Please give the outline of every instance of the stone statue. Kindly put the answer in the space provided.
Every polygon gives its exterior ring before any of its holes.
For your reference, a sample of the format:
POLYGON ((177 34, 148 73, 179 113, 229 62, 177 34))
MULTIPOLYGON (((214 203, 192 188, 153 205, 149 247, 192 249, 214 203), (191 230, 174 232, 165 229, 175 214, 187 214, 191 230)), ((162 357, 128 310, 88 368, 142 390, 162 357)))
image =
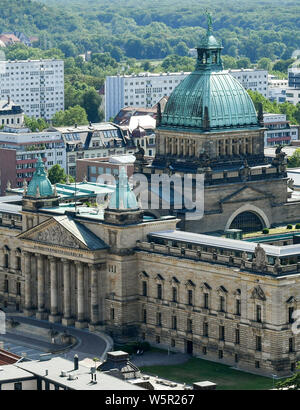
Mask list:
POLYGON ((139 140, 137 144, 138 151, 134 153, 135 156, 137 161, 144 162, 144 159, 145 151, 141 146, 139 140))
POLYGON ((256 245, 254 256, 255 256, 254 260, 256 268, 260 270, 265 270, 267 262, 266 254, 264 249, 263 249, 259 243, 258 243, 257 247, 256 245))
POLYGON ((239 171, 240 176, 243 181, 247 181, 249 178, 251 174, 251 169, 248 164, 246 157, 244 160, 244 164, 241 167, 239 171))
POLYGON ((7 190, 10 190, 11 188, 11 184, 9 180, 7 182, 7 190))
POLYGON ((276 157, 273 159, 272 164, 273 166, 277 167, 277 171, 281 173, 285 173, 286 172, 287 164, 287 157, 286 159, 287 154, 286 153, 282 151, 282 147, 281 145, 277 147, 275 151, 276 157))

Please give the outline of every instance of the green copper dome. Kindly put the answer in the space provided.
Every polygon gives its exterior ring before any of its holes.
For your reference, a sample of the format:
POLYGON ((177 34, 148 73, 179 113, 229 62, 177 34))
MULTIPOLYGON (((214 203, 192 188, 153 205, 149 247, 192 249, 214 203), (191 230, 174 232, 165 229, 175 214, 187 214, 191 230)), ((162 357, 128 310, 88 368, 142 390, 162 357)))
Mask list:
POLYGON ((257 126, 258 122, 256 111, 253 103, 247 92, 241 84, 227 72, 223 70, 223 66, 221 56, 221 51, 222 47, 212 34, 210 23, 206 35, 197 49, 198 55, 195 71, 186 77, 174 90, 169 98, 161 118, 160 126, 199 128, 205 130, 233 127, 257 126))
POLYGON ((109 204, 109 209, 128 210, 134 210, 138 209, 138 206, 134 192, 130 188, 127 175, 124 167, 121 167, 119 178, 116 184, 116 189, 113 193, 110 199, 109 204))
POLYGON ((44 164, 40 156, 38 156, 38 160, 36 164, 36 170, 31 181, 29 183, 26 195, 28 196, 37 197, 35 196, 46 197, 52 196, 54 195, 52 186, 46 174, 44 164))

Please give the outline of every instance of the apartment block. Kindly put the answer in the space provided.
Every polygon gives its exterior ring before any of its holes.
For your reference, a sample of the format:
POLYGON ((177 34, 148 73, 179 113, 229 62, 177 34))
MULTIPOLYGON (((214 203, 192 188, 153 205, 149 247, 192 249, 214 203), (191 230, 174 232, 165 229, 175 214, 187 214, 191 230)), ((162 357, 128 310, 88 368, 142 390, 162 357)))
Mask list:
POLYGON ((0 61, 0 99, 7 99, 8 96, 18 105, 22 108, 27 116, 36 118, 40 117, 50 121, 57 111, 64 110, 64 61, 53 59, 50 60, 35 60, 13 61, 0 61))

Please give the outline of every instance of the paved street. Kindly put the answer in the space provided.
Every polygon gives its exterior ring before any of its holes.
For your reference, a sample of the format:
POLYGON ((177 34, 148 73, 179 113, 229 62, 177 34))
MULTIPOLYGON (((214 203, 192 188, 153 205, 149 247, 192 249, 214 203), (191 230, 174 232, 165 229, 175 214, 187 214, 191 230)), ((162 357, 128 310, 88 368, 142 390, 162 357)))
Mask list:
MULTIPOLYGON (((76 353, 80 360, 88 357, 92 358, 96 357, 100 359, 104 354, 107 348, 108 342, 106 337, 95 333, 92 333, 85 329, 81 330, 73 327, 66 327, 59 324, 52 324, 47 321, 37 320, 38 319, 8 314, 8 317, 13 319, 21 323, 24 323, 48 329, 52 328, 60 332, 65 331, 75 337, 79 341, 72 349, 65 353, 60 354, 71 361, 76 353)), ((53 350, 53 344, 42 341, 33 337, 32 339, 19 334, 12 334, 8 332, 6 335, 0 337, 0 340, 4 340, 7 344, 12 346, 11 350, 16 348, 21 353, 26 351, 25 347, 30 350, 27 351, 36 358, 36 354, 44 353, 46 351, 53 350)), ((61 345, 56 347, 61 349, 61 345)))

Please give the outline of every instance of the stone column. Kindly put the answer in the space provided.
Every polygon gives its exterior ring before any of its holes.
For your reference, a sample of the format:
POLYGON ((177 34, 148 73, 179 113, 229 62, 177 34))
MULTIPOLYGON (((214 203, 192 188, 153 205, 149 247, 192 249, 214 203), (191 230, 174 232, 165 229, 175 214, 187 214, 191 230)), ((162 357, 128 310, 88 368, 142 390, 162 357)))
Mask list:
POLYGON ((31 256, 29 252, 23 252, 24 256, 25 278, 25 312, 26 316, 30 316, 32 314, 31 307, 32 309, 31 286, 31 256))
POLYGON ((39 319, 43 320, 47 318, 47 314, 45 311, 45 277, 44 260, 44 256, 39 254, 36 254, 37 262, 37 297, 38 311, 35 316, 39 319))
POLYGON ((65 259, 62 259, 63 267, 63 271, 64 293, 63 297, 64 303, 64 313, 63 317, 62 322, 63 325, 68 326, 73 325, 74 321, 71 317, 71 283, 70 278, 71 280, 70 273, 70 261, 65 259))
POLYGON ((50 293, 50 307, 51 313, 49 317, 49 321, 53 323, 57 322, 61 319, 60 318, 58 314, 58 290, 57 269, 57 261, 55 257, 49 257, 50 265, 50 288, 51 286, 50 293))
POLYGON ((80 262, 75 262, 76 267, 77 279, 77 320, 75 323, 75 327, 81 328, 86 327, 87 324, 84 320, 84 277, 83 264, 80 262))
POLYGON ((232 139, 231 138, 228 140, 229 144, 229 155, 232 156, 232 139))
POLYGON ((89 264, 91 280, 91 316, 90 327, 92 327, 98 323, 99 319, 99 310, 98 297, 99 299, 98 290, 99 287, 98 282, 98 277, 97 266, 90 264, 89 264))

